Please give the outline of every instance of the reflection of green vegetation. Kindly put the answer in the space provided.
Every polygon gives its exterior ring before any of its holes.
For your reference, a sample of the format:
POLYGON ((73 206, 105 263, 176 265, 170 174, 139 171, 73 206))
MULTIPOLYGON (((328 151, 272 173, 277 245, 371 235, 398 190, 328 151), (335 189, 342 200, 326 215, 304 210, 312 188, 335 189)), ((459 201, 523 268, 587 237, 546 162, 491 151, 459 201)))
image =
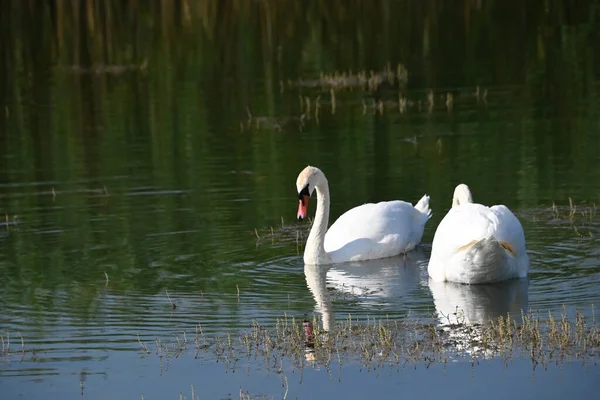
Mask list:
MULTIPOLYGON (((18 218, 0 252, 0 287, 27 303, 35 301, 35 294, 21 289, 41 287, 54 290, 74 282, 90 289, 108 273, 112 287, 158 293, 165 287, 177 286, 232 293, 237 283, 253 281, 240 265, 245 260, 295 254, 295 243, 247 254, 254 246, 253 229, 294 220, 294 177, 309 162, 326 169, 334 196, 333 216, 360 202, 392 198, 418 199, 424 192, 431 194, 441 212, 450 201, 449 194, 458 180, 469 180, 478 199, 530 207, 572 195, 563 184, 600 176, 597 160, 597 70, 594 42, 599 6, 577 7, 558 1, 461 1, 451 7, 442 1, 340 1, 318 0, 295 2, 230 0, 144 2, 140 1, 48 1, 35 4, 16 0, 2 2, 0 85, 4 118, 0 118, 1 184, 0 210, 18 218), (246 106, 259 116, 298 116, 298 93, 314 98, 318 94, 302 87, 280 94, 279 81, 319 77, 320 72, 379 70, 388 63, 404 63, 410 72, 409 89, 411 96, 425 100, 428 88, 458 91, 454 114, 415 112, 387 117, 361 115, 362 93, 344 93, 335 116, 323 112, 319 127, 310 123, 302 133, 296 130, 239 132, 239 121, 246 118, 246 106), (469 105, 466 94, 479 85, 490 87, 488 108, 469 105), (417 147, 400 139, 419 135, 417 147)), ((79 289, 77 301, 93 303, 96 291, 79 289)), ((596 187, 580 185, 578 198, 596 197, 596 187)), ((289 276, 281 273, 272 284, 286 286, 289 276)))

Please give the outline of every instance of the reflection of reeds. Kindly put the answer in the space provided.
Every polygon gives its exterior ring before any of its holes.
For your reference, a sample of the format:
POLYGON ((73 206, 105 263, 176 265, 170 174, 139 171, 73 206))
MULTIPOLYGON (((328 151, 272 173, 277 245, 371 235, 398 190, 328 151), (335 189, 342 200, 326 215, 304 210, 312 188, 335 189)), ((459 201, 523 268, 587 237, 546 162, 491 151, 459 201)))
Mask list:
POLYGON ((59 67, 59 70, 79 74, 104 74, 119 75, 127 72, 138 71, 144 72, 148 65, 148 60, 144 59, 140 64, 109 65, 94 65, 90 66, 74 65, 64 65, 59 67))
POLYGON ((318 126, 319 122, 319 118, 320 104, 320 100, 321 96, 319 95, 318 95, 315 100, 315 120, 318 126))
MULTIPOLYGON (((167 70, 169 65, 197 65, 202 61, 202 75, 221 77, 220 71, 229 78, 232 71, 242 71, 235 77, 242 83, 244 98, 235 107, 240 107, 248 101, 248 74, 261 75, 255 63, 262 63, 264 75, 251 77, 265 80, 266 96, 274 96, 273 89, 279 82, 279 93, 283 94, 286 86, 321 90, 323 102, 329 89, 334 89, 336 97, 331 99, 331 110, 334 115, 344 105, 341 90, 376 92, 382 87, 402 88, 409 78, 409 71, 399 60, 407 59, 419 45, 406 45, 412 41, 402 40, 392 52, 387 46, 378 47, 374 52, 364 50, 369 47, 403 38, 405 34, 435 29, 438 33, 448 30, 447 21, 452 20, 453 29, 478 25, 490 29, 498 29, 486 23, 492 14, 506 12, 504 7, 492 5, 475 13, 453 13, 454 18, 440 18, 440 7, 432 7, 431 2, 397 1, 383 6, 362 0, 347 2, 340 0, 312 0, 290 3, 265 0, 252 2, 241 0, 222 1, 208 0, 197 2, 187 0, 152 2, 122 2, 117 0, 51 1, 38 4, 10 0, 3 3, 2 10, 7 16, 6 33, 0 41, 0 50, 7 61, 31 72, 36 65, 54 65, 58 71, 68 71, 82 75, 108 75, 167 70), (325 57, 333 70, 321 72, 316 79, 287 80, 307 67, 322 66, 325 57), (241 49, 258 50, 248 63, 249 68, 238 68, 238 60, 245 55, 241 49), (314 38, 325 26, 329 34, 315 47, 314 38), (356 49, 360 50, 333 55, 332 48, 356 49), (47 39, 41 52, 32 52, 41 38, 47 39), (358 27, 350 33, 345 27, 350 20, 358 27), (384 59, 373 58, 373 54, 381 54, 384 59)), ((519 10, 529 18, 527 26, 536 26, 540 32, 549 21, 530 9, 537 10, 538 2, 516 2, 506 10, 519 10)), ((477 102, 487 103, 487 90, 478 88, 474 95, 477 102)), ((469 0, 460 0, 454 9, 470 10, 476 6, 469 0)), ((447 72, 443 62, 431 67, 432 76, 447 72)), ((398 99, 396 105, 401 114, 411 107, 398 99)), ((444 35, 433 35, 429 32, 427 41, 444 40, 444 35)), ((454 102, 445 102, 449 111, 459 102, 455 95, 454 102)), ((423 98, 413 101, 416 106, 428 105, 423 98)), ((555 14, 559 24, 565 24, 561 12, 555 14)), ((273 129, 284 129, 283 123, 269 126, 273 129)), ((478 42, 467 38, 466 47, 478 42)), ((257 120, 259 127, 264 128, 262 120, 257 120)), ((544 5, 552 10, 556 5, 544 5)), ((296 124, 293 129, 304 129, 296 124)))
MULTIPOLYGON (((372 53, 364 48, 379 43, 392 42, 418 32, 419 44, 409 45, 413 40, 400 40, 392 58, 396 60, 414 53, 415 48, 435 48, 433 41, 446 42, 445 32, 449 29, 468 32, 476 26, 483 30, 494 29, 489 21, 496 15, 514 14, 527 16, 526 26, 533 32, 548 31, 547 26, 558 26, 569 23, 564 7, 580 13, 573 5, 543 4, 548 14, 537 12, 542 1, 512 2, 510 8, 496 3, 484 8, 470 0, 460 0, 449 10, 434 6, 432 2, 412 2, 408 0, 373 4, 368 0, 347 1, 339 0, 310 0, 299 2, 229 0, 206 0, 199 2, 188 0, 151 2, 108 0, 28 2, 9 0, 2 4, 6 25, 1 47, 10 61, 17 54, 31 58, 24 61, 27 67, 34 67, 42 57, 43 65, 62 65, 77 72, 120 73, 126 70, 144 69, 148 55, 160 49, 160 58, 151 58, 154 65, 161 60, 172 60, 186 54, 206 53, 218 61, 219 68, 236 65, 240 56, 239 49, 250 46, 261 50, 264 64, 294 62, 313 42, 315 33, 326 27, 329 35, 324 36, 322 54, 329 54, 333 48, 360 49, 361 59, 356 59, 353 67, 366 69, 359 73, 335 72, 323 78, 324 84, 354 88, 372 89, 384 80, 396 86, 409 79, 405 65, 388 63, 380 73, 371 73, 372 53), (44 52, 30 52, 42 37, 45 41, 44 52), (347 31, 348 20, 354 23, 355 30, 347 31), (184 42, 188 51, 180 51, 184 42)), ((498 44, 507 48, 515 47, 510 41, 522 40, 517 30, 514 35, 502 35, 505 42, 498 44)), ((479 46, 479 41, 470 39, 479 36, 475 31, 466 37, 469 46, 479 46)), ((280 92, 284 89, 284 79, 277 77, 273 82, 280 82, 280 92)), ((377 53, 389 53, 389 46, 382 46, 377 53)), ((273 65, 267 65, 265 71, 274 72, 273 65)), ((485 101, 485 91, 476 98, 485 101)), ((501 51, 493 57, 503 57, 501 51)))
MULTIPOLYGON (((306 88, 310 89, 319 88, 323 91, 329 90, 333 98, 334 94, 334 90, 349 90, 362 89, 363 91, 374 92, 383 84, 388 84, 391 86, 403 86, 407 83, 408 77, 408 73, 406 69, 402 64, 398 64, 398 74, 393 73, 388 62, 388 64, 383 70, 379 71, 370 70, 367 75, 367 71, 361 71, 355 74, 350 70, 341 72, 325 73, 321 71, 319 77, 314 79, 301 78, 297 80, 287 80, 288 88, 306 88)), ((334 100, 332 98, 332 106, 334 100)))
POLYGON ((445 103, 449 113, 453 108, 453 94, 449 92, 446 95, 446 103, 445 103))
POLYGON ((331 110, 331 114, 335 114, 336 107, 336 103, 335 92, 334 88, 331 88, 330 91, 331 110))
MULTIPOLYGON (((457 101, 469 101, 471 95, 461 96, 461 93, 443 92, 438 93, 439 97, 444 100, 440 103, 435 102, 436 94, 433 89, 429 90, 424 98, 422 97, 417 100, 409 100, 405 91, 398 91, 397 100, 388 97, 396 96, 383 93, 384 98, 379 98, 368 91, 364 92, 360 90, 354 93, 342 93, 339 100, 335 88, 329 87, 329 94, 331 114, 335 116, 339 103, 344 104, 344 110, 356 111, 363 115, 369 114, 382 116, 389 110, 404 114, 410 111, 423 112, 422 102, 426 107, 426 112, 431 113, 445 109, 449 115, 453 111, 457 101), (370 96, 370 100, 364 100, 370 96), (360 100, 355 98, 361 96, 360 100)), ((302 132, 310 121, 313 116, 316 124, 320 123, 320 114, 322 93, 316 85, 313 89, 316 93, 313 103, 309 94, 298 94, 300 114, 299 116, 268 116, 254 117, 247 108, 248 119, 245 124, 242 120, 239 127, 243 132, 245 125, 250 130, 253 126, 257 129, 282 131, 289 129, 302 132)), ((305 87, 301 89, 305 92, 310 89, 305 87)), ((487 106, 487 102, 483 102, 483 106, 487 106)))

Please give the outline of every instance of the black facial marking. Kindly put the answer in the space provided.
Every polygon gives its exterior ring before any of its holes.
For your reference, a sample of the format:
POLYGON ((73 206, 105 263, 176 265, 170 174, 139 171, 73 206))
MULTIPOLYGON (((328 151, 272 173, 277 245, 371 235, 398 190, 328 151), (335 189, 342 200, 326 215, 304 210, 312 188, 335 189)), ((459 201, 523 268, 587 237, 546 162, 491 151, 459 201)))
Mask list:
POLYGON ((309 186, 309 184, 308 184, 298 193, 298 197, 302 202, 303 205, 304 203, 304 197, 305 195, 310 197, 309 186))

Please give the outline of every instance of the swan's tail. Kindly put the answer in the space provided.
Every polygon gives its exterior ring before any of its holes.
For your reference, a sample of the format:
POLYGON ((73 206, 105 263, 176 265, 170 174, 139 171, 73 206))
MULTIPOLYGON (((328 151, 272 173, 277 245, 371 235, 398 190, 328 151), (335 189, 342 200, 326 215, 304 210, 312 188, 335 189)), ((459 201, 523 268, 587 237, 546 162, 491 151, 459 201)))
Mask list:
POLYGON ((513 277, 512 264, 509 259, 513 258, 508 256, 509 254, 514 257, 515 253, 512 247, 509 243, 497 239, 493 236, 478 240, 474 240, 458 249, 457 252, 465 251, 463 258, 468 268, 468 273, 465 275, 467 279, 466 283, 492 282, 505 280, 513 277))
POLYGON ((418 202, 414 207, 417 210, 426 216, 428 220, 431 217, 432 213, 431 208, 430 210, 429 204, 430 196, 426 195, 424 195, 418 202))

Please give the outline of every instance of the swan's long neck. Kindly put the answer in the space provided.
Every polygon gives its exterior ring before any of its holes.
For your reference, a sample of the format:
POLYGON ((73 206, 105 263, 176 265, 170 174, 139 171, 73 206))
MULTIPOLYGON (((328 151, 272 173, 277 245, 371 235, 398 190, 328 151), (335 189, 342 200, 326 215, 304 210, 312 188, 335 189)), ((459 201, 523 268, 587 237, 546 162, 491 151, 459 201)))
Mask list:
POLYGON ((323 182, 315 187, 317 198, 316 214, 306 245, 304 255, 304 262, 308 264, 327 264, 331 262, 330 256, 326 252, 324 248, 324 240, 327 228, 329 217, 330 200, 329 195, 329 189, 327 181, 323 178, 323 182))
POLYGON ((453 199, 452 207, 456 207, 462 204, 467 203, 473 203, 472 195, 468 186, 464 184, 459 184, 455 189, 453 199))

